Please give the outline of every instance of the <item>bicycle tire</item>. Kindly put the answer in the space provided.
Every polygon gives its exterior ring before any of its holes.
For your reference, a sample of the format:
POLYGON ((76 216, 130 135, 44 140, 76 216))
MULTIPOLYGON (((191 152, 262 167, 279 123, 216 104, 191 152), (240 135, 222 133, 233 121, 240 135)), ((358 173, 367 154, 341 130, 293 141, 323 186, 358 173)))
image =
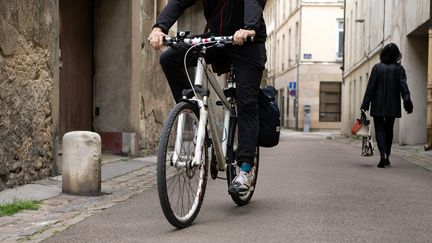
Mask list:
POLYGON ((204 198, 206 187, 208 172, 208 141, 206 133, 205 143, 202 149, 202 162, 200 166, 193 168, 186 167, 180 168, 171 165, 173 159, 174 153, 178 154, 180 162, 191 162, 193 157, 195 148, 194 142, 196 138, 195 134, 199 121, 199 113, 198 108, 195 104, 187 102, 180 102, 171 110, 167 119, 164 125, 158 149, 157 168, 157 185, 160 203, 163 213, 170 224, 178 228, 184 228, 190 226, 199 213, 204 198), (178 120, 181 114, 185 114, 185 126, 182 132, 182 137, 181 148, 178 153, 175 151, 176 135, 178 120), (190 185, 195 181, 197 185, 190 185), (189 208, 184 208, 185 204, 189 208))
MULTIPOLYGON (((227 167, 226 172, 228 187, 229 188, 233 179, 234 179, 240 169, 236 164, 237 146, 238 138, 237 119, 233 117, 230 123, 230 127, 228 132, 229 136, 228 143, 228 159, 227 164, 228 163, 227 167)), ((255 157, 254 161, 254 165, 251 171, 252 175, 251 184, 251 188, 247 193, 243 194, 230 194, 233 201, 239 206, 243 206, 249 203, 254 193, 256 186, 258 174, 259 166, 259 146, 257 146, 256 149, 255 157)))
MULTIPOLYGON (((257 145, 256 149, 254 165, 251 171, 252 175, 251 189, 246 193, 241 195, 239 194, 230 194, 231 197, 234 202, 239 206, 243 206, 249 203, 255 191, 258 176, 259 164, 259 148, 257 145)), ((234 178, 238 171, 234 171, 228 172, 228 169, 226 173, 234 173, 231 175, 233 179, 234 178)), ((231 167, 230 166, 231 170, 235 170, 236 167, 231 167)))

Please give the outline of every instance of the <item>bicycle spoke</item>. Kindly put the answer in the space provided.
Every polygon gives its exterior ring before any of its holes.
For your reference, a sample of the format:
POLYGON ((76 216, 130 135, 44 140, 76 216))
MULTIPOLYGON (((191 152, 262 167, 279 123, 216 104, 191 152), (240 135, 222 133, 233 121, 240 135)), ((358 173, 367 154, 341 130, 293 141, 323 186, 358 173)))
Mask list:
MULTIPOLYGON (((185 185, 188 184, 187 181, 188 180, 186 176, 184 174, 183 176, 184 182, 185 184, 183 190, 184 188, 184 191, 186 194, 185 198, 184 198, 186 201, 186 197, 187 195, 187 206, 189 206, 189 203, 190 197, 188 189, 189 188, 185 185)), ((187 207, 189 208, 191 207, 187 207)))

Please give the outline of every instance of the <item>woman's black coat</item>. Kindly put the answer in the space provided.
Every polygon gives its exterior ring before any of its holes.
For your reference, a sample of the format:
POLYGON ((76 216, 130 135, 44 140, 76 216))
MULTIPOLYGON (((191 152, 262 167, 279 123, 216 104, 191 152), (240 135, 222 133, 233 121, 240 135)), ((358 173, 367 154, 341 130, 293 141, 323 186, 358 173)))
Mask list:
POLYGON ((398 64, 390 64, 378 63, 373 67, 363 101, 361 109, 365 110, 369 110, 369 105, 371 102, 371 110, 370 112, 371 116, 396 117, 401 117, 401 105, 400 96, 403 100, 405 109, 408 113, 412 113, 412 103, 410 97, 410 93, 406 81, 406 74, 402 65, 398 64))

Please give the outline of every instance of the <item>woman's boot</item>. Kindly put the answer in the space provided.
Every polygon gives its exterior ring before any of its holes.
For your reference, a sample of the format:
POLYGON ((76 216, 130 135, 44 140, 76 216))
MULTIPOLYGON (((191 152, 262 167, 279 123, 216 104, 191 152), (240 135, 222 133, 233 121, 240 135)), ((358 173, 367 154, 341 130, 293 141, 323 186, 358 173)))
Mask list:
POLYGON ((385 161, 384 165, 386 166, 390 166, 390 164, 391 164, 389 160, 389 156, 387 155, 385 159, 385 161))
POLYGON ((381 157, 379 162, 377 166, 379 168, 385 168, 386 161, 386 157, 385 154, 381 154, 381 157))

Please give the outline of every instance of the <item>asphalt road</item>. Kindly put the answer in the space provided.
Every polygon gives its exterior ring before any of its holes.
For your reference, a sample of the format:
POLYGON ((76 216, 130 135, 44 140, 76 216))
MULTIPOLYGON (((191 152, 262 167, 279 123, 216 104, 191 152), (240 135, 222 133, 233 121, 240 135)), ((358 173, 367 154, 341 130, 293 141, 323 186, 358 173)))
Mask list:
POLYGON ((276 148, 261 150, 261 158, 258 182, 255 194, 250 204, 243 207, 236 207, 227 193, 226 182, 221 180, 214 181, 210 179, 201 212, 193 225, 187 229, 177 230, 166 221, 160 208, 156 189, 149 190, 85 220, 50 238, 45 242, 351 242, 355 241, 368 242, 432 242, 432 173, 399 158, 391 158, 392 167, 384 169, 376 168, 378 157, 366 158, 360 156, 360 149, 352 145, 338 143, 321 138, 292 135, 284 138, 276 148))

